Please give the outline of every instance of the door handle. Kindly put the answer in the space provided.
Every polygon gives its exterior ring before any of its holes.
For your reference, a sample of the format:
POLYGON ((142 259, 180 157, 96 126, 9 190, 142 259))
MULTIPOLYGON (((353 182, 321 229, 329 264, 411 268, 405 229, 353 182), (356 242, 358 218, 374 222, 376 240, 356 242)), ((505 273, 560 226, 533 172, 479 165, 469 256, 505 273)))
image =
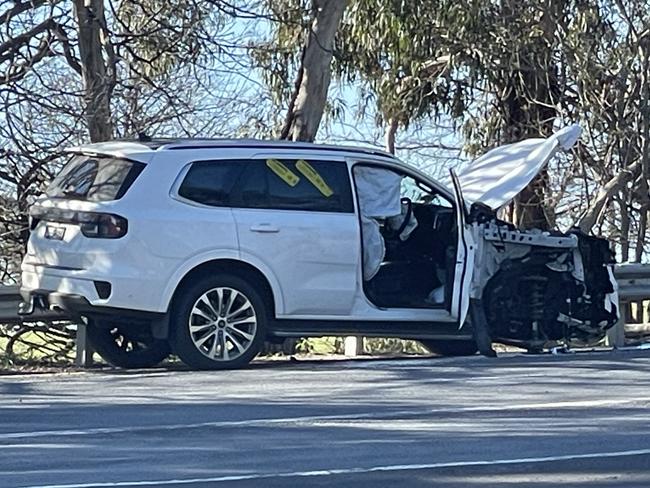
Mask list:
POLYGON ((250 227, 250 230, 254 232, 265 233, 275 233, 279 232, 280 229, 268 223, 263 223, 259 224, 255 224, 250 227))

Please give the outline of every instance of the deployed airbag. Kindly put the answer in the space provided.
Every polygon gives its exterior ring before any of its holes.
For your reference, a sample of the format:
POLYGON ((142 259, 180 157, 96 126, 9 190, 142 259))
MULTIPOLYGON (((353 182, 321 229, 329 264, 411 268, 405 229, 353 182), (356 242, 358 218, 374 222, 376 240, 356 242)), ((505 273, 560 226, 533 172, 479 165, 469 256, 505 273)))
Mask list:
POLYGON ((385 243, 380 231, 380 224, 374 219, 381 219, 400 215, 402 211, 400 202, 401 176, 395 172, 385 169, 361 166, 357 166, 354 171, 355 182, 360 208, 362 227, 362 240, 364 264, 363 269, 363 277, 365 281, 372 279, 378 271, 385 255, 385 243))
POLYGON ((386 169, 361 166, 355 168, 355 183, 359 199, 360 209, 362 215, 370 218, 386 218, 401 214, 400 196, 401 182, 401 175, 386 169))

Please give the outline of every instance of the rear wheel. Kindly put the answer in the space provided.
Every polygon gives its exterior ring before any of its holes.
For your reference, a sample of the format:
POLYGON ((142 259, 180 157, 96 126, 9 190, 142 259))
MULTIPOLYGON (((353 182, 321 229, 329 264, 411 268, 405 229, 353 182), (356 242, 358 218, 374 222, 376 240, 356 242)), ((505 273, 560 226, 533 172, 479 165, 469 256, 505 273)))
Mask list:
POLYGON ((155 366, 168 357, 171 351, 167 341, 153 338, 147 328, 135 326, 131 327, 107 322, 90 321, 87 327, 88 339, 93 349, 109 364, 123 368, 146 368, 155 366))
POLYGON ((478 350, 475 341, 455 340, 422 340, 421 343, 432 353, 442 356, 470 356, 476 354, 478 350))
POLYGON ((200 369, 228 369, 242 367, 252 360, 259 352, 264 343, 268 318, 268 307, 262 296, 250 282, 238 276, 229 274, 219 274, 203 277, 191 285, 181 290, 175 301, 172 312, 172 345, 175 353, 189 366, 200 369))

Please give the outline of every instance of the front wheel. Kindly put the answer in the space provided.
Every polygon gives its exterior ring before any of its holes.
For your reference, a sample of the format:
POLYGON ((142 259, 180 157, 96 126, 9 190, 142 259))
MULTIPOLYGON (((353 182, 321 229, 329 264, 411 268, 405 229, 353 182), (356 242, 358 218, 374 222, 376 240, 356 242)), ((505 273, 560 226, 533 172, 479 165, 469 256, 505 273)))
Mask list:
POLYGON ((421 343, 432 353, 442 356, 470 356, 476 354, 478 349, 475 341, 457 340, 422 340, 421 343))
POLYGON ((268 317, 268 308, 263 298, 253 285, 238 276, 227 274, 219 274, 204 277, 180 291, 172 309, 172 344, 174 351, 184 363, 191 367, 199 369, 229 369, 241 367, 248 363, 258 354, 264 342, 268 317))
POLYGON ((108 363, 114 366, 124 368, 147 368, 155 366, 168 357, 171 351, 167 341, 153 338, 148 331, 141 327, 132 327, 97 321, 89 321, 87 328, 88 339, 93 349, 108 363))

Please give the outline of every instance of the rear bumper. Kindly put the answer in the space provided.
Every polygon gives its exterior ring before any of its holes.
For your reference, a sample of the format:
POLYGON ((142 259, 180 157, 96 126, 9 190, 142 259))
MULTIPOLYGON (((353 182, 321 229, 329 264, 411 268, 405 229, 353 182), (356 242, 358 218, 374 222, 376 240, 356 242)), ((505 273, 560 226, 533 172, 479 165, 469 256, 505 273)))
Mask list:
POLYGON ((20 307, 19 315, 28 316, 39 310, 43 310, 60 313, 60 317, 74 320, 80 317, 86 317, 102 319, 156 321, 165 318, 166 314, 160 313, 93 305, 83 296, 45 290, 29 290, 21 288, 20 292, 24 302, 20 307))
POLYGON ((87 310, 90 306, 92 310, 99 309, 122 309, 133 310, 151 313, 163 313, 167 310, 160 310, 160 292, 163 288, 162 284, 151 280, 143 276, 138 277, 118 275, 104 276, 84 270, 76 270, 22 263, 22 280, 21 293, 28 298, 32 295, 41 296, 51 296, 55 303, 65 310, 87 310), (101 296, 96 283, 110 284, 110 294, 101 296))
POLYGON ((96 308, 91 305, 86 298, 79 295, 73 295, 45 290, 29 290, 21 288, 20 292, 24 302, 20 306, 19 314, 25 316, 29 316, 37 310, 51 310, 60 312, 63 315, 70 317, 77 315, 83 315, 91 311, 96 308))

